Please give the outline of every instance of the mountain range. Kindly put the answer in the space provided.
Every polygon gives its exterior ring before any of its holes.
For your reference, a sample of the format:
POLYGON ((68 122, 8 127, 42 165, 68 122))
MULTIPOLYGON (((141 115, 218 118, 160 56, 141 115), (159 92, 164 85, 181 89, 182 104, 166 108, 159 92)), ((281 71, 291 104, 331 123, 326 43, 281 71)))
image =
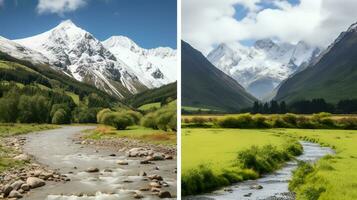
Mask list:
POLYGON ((161 47, 153 49, 145 49, 140 47, 127 37, 121 36, 114 36, 104 41, 99 41, 90 33, 78 27, 70 19, 62 22, 57 26, 50 30, 35 36, 11 41, 0 36, 0 51, 17 59, 25 60, 34 64, 45 64, 62 73, 79 81, 93 85, 109 94, 116 96, 120 98, 124 98, 143 91, 161 86, 176 81, 176 50, 166 47, 161 47))
POLYGON ((320 56, 313 61, 307 68, 295 74, 283 82, 277 91, 275 98, 275 100, 291 102, 304 99, 323 98, 327 101, 332 103, 336 103, 340 100, 357 98, 357 86, 356 82, 357 78, 357 23, 350 25, 347 31, 342 32, 332 44, 330 44, 328 48, 322 52, 320 56))
POLYGON ((257 40, 254 45, 250 47, 241 45, 238 43, 233 43, 229 44, 223 43, 219 45, 207 55, 208 60, 218 68, 237 81, 249 92, 257 98, 262 100, 269 96, 280 83, 298 70, 301 70, 305 67, 315 58, 319 55, 320 49, 309 45, 305 42, 301 41, 296 44, 285 43, 281 42, 275 42, 270 39, 265 39, 263 40, 257 40))
POLYGON ((251 95, 245 91, 245 89, 232 78, 211 64, 202 53, 195 49, 186 42, 182 41, 182 49, 181 53, 182 57, 182 67, 181 65, 182 73, 182 106, 208 109, 227 112, 236 112, 244 108, 251 107, 256 99, 251 95))

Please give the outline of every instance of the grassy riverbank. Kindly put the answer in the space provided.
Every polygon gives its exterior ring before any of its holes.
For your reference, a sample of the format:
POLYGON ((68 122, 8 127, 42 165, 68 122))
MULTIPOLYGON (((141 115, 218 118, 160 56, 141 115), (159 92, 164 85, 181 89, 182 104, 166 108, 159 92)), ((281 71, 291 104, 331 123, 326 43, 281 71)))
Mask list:
POLYGON ((248 130, 240 129, 188 129, 186 128, 182 130, 182 195, 188 195, 211 191, 220 187, 244 180, 258 178, 261 174, 273 171, 281 167, 281 165, 295 155, 301 153, 301 147, 296 141, 282 135, 264 130, 252 129, 248 130))
POLYGON ((353 200, 357 199, 357 137, 357 131, 351 130, 303 130, 289 129, 283 131, 286 133, 307 140, 320 143, 320 144, 334 148, 337 154, 333 156, 328 156, 320 160, 315 166, 302 166, 299 168, 290 184, 290 189, 297 193, 297 200, 313 200, 317 199, 322 200, 334 200, 338 199, 349 200, 353 200))
POLYGON ((12 157, 18 153, 14 148, 10 147, 10 144, 5 144, 5 138, 13 136, 18 135, 24 134, 32 132, 46 130, 55 128, 58 126, 52 125, 48 125, 42 124, 44 125, 32 124, 0 124, 0 173, 9 169, 10 169, 23 166, 26 163, 23 161, 16 160, 12 157))
POLYGON ((54 125, 44 124, 27 124, 9 123, 0 123, 0 137, 7 137, 17 135, 24 134, 32 132, 45 130, 57 128, 59 126, 54 125))
POLYGON ((131 126, 124 130, 117 130, 113 127, 104 125, 100 125, 95 129, 86 131, 86 138, 100 140, 98 139, 119 138, 125 138, 137 140, 144 142, 155 144, 159 144, 168 145, 172 146, 176 144, 177 137, 175 132, 168 132, 161 130, 155 130, 150 128, 146 128, 141 126, 131 126))

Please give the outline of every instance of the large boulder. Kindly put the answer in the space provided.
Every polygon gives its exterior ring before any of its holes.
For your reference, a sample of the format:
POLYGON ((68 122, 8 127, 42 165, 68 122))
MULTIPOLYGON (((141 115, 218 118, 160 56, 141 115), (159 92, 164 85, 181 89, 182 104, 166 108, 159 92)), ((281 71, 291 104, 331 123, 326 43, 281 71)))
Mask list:
POLYGON ((33 177, 29 177, 26 182, 30 187, 31 188, 35 188, 44 186, 46 184, 45 181, 39 178, 33 177))

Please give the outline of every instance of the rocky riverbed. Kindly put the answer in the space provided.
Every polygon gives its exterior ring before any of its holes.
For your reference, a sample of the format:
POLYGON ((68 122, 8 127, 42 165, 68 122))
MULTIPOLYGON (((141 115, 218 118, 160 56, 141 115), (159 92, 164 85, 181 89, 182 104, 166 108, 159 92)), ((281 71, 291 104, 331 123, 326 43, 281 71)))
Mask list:
POLYGON ((28 135, 20 138, 12 138, 16 144, 10 145, 17 149, 17 156, 27 160, 28 164, 23 167, 6 172, 1 179, 1 191, 3 197, 20 198, 33 200, 46 199, 109 199, 147 199, 176 198, 176 148, 147 144, 137 141, 131 141, 126 139, 97 141, 84 139, 78 134, 84 130, 95 127, 77 126, 68 126, 60 129, 45 131, 28 135), (37 185, 33 186, 34 181, 37 185))

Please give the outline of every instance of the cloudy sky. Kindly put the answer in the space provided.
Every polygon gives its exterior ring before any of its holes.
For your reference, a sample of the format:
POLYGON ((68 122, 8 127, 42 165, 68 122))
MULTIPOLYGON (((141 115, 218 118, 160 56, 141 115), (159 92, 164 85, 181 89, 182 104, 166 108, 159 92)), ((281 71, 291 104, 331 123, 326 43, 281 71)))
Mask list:
POLYGON ((357 0, 256 0, 182 0, 182 38, 201 51, 206 54, 216 45, 223 42, 230 43, 239 41, 243 45, 252 45, 256 39, 272 38, 279 41, 295 43, 301 40, 305 41, 312 45, 324 47, 331 43, 340 33, 348 28, 352 23, 357 22, 357 0))
POLYGON ((176 48, 177 36, 177 0, 80 0, 0 0, 0 36, 12 39, 27 37, 44 32, 54 27, 62 21, 70 18, 76 25, 90 32, 101 41, 113 35, 122 35, 127 36, 144 48, 151 48, 159 46, 168 46, 176 48))

